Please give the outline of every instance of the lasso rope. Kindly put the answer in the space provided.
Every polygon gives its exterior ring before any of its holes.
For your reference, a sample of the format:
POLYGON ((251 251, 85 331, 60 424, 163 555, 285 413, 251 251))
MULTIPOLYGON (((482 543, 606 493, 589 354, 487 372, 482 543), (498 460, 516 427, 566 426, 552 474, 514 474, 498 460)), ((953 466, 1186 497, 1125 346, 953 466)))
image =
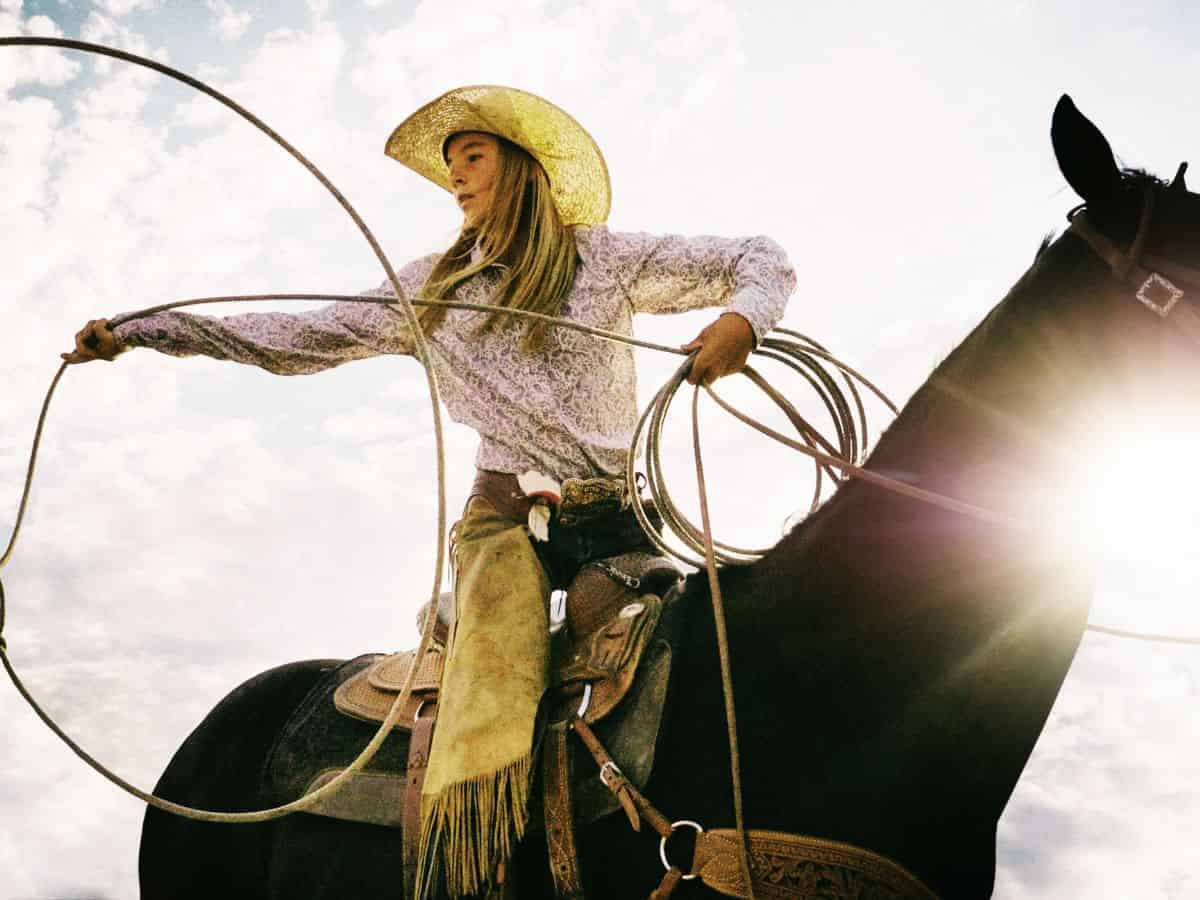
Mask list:
MULTIPOLYGON (((878 387, 806 336, 787 329, 775 329, 753 354, 780 362, 805 378, 823 403, 836 431, 837 446, 833 445, 778 392, 748 364, 741 372, 766 394, 793 424, 803 441, 794 441, 768 429, 764 432, 779 438, 787 445, 801 450, 814 459, 814 492, 809 511, 815 511, 820 502, 824 476, 841 480, 835 469, 866 472, 858 466, 866 452, 867 438, 866 415, 856 381, 876 395, 895 415, 897 408, 878 387), (840 375, 854 401, 853 410, 836 380, 840 375)), ((691 361, 685 362, 657 393, 635 426, 626 472, 629 482, 634 484, 636 460, 644 456, 648 488, 668 530, 674 533, 690 552, 705 555, 705 529, 696 527, 679 510, 666 486, 660 452, 662 433, 672 400, 689 373, 691 361)), ((631 494, 635 515, 653 543, 663 552, 697 568, 706 568, 706 559, 673 548, 651 522, 639 495, 631 494)), ((770 548, 743 548, 715 541, 715 561, 729 565, 749 565, 761 558, 770 548)), ((710 387, 706 390, 717 403, 744 421, 759 427, 754 420, 725 403, 710 387)))
POLYGON ((754 881, 750 866, 740 774, 741 767, 731 664, 723 599, 717 574, 716 559, 707 499, 707 489, 700 446, 698 407, 700 389, 698 385, 693 393, 692 414, 693 448, 703 532, 703 547, 717 642, 730 758, 731 780, 741 875, 748 892, 750 900, 754 900, 754 881))
MULTIPOLYGON (((787 365, 807 380, 823 401, 837 432, 836 448, 811 426, 751 367, 745 374, 785 413, 804 439, 796 442, 733 409, 708 388, 708 393, 724 409, 765 434, 812 457, 817 471, 812 508, 820 502, 823 473, 834 477, 834 469, 926 502, 1005 525, 1017 524, 993 512, 881 476, 857 465, 866 448, 866 422, 862 402, 852 379, 859 380, 896 412, 894 405, 868 381, 804 336, 780 329, 754 352, 787 365), (831 363, 846 380, 863 433, 860 443, 849 404, 823 364, 831 363)), ((693 401, 693 430, 702 519, 700 529, 688 521, 670 499, 662 474, 658 446, 670 401, 690 370, 690 358, 658 394, 637 425, 629 458, 630 484, 639 446, 644 447, 651 495, 662 511, 668 527, 690 547, 704 549, 704 561, 681 555, 650 524, 636 491, 632 491, 635 514, 659 549, 708 571, 720 652, 731 753, 735 806, 745 878, 750 885, 742 808, 732 683, 716 563, 749 564, 766 552, 718 544, 712 540, 699 446, 696 391, 693 401)), ((207 94, 253 124, 308 169, 350 215, 383 266, 397 297, 391 300, 323 294, 214 297, 165 304, 116 318, 113 325, 169 309, 207 303, 261 300, 341 300, 382 303, 401 314, 414 337, 416 355, 425 370, 432 406, 437 456, 438 503, 437 552, 431 603, 437 603, 444 568, 445 504, 444 450, 437 385, 424 336, 417 322, 412 301, 404 295, 391 264, 363 220, 322 172, 263 122, 215 89, 161 63, 111 48, 66 39, 21 37, 0 39, 0 45, 52 46, 106 55, 155 70, 207 94)), ((363 751, 341 774, 320 789, 293 802, 265 810, 237 813, 200 810, 163 800, 124 781, 95 760, 54 723, 20 681, 8 657, 3 630, 7 601, 0 581, 0 659, 18 691, 42 719, 79 757, 116 785, 158 809, 186 817, 217 822, 261 822, 306 809, 337 790, 369 762, 393 728, 410 693, 416 666, 411 670, 387 717, 363 751)), ((12 555, 26 509, 42 433, 51 398, 66 368, 65 362, 54 376, 40 412, 16 522, 0 564, 2 569, 12 555)), ((679 354, 679 350, 536 313, 505 309, 510 314, 524 315, 630 345, 679 354)), ((1088 625, 1088 629, 1127 638, 1197 644, 1200 639, 1146 634, 1088 625)), ((492 305, 442 302, 447 307, 482 311, 498 309, 492 305)), ((429 616, 423 626, 420 649, 428 647, 435 617, 429 616)))

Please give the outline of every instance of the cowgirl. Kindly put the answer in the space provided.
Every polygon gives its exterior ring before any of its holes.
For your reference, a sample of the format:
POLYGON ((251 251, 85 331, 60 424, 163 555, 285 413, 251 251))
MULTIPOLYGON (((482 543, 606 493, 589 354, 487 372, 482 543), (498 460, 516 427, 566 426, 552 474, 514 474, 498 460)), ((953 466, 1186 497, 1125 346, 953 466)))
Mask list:
MULTIPOLYGON (((445 667, 438 722, 423 790, 418 897, 444 886, 453 897, 486 890, 519 841, 525 827, 535 715, 548 678, 547 600, 551 582, 531 543, 517 476, 532 470, 554 479, 622 477, 637 413, 634 359, 631 348, 518 317, 429 306, 418 312, 450 417, 479 433, 478 478, 456 531, 457 624, 445 667)), ((535 95, 502 86, 471 86, 450 91, 410 115, 388 138, 386 153, 451 193, 465 218, 453 246, 408 264, 398 274, 406 294, 423 299, 453 299, 549 314, 629 335, 635 312, 670 313, 723 304, 725 311, 682 349, 698 350, 688 381, 700 385, 741 369, 754 346, 780 319, 796 279, 784 252, 771 239, 663 236, 609 231, 610 186, 605 162, 591 136, 563 110, 535 95)), ((68 363, 112 358, 130 347, 147 347, 179 357, 198 354, 260 366, 277 374, 307 374, 371 355, 412 353, 412 342, 403 318, 381 305, 341 302, 305 313, 252 313, 219 318, 174 311, 107 328, 107 320, 92 320, 77 336, 68 363)), ((394 296, 389 280, 370 295, 394 296)))

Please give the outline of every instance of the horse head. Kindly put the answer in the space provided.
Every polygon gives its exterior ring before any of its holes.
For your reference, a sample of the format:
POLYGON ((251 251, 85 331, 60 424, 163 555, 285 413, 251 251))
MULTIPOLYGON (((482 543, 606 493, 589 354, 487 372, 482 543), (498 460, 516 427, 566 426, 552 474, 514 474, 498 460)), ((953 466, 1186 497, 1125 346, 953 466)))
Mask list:
MULTIPOLYGON (((1134 296, 1169 327, 1165 329, 1189 338, 1184 343, 1200 350, 1200 332, 1175 320, 1174 311, 1185 321, 1200 313, 1200 196, 1189 191, 1185 183, 1186 162, 1182 163, 1170 184, 1142 171, 1118 168, 1111 146, 1098 128, 1079 111, 1069 96, 1063 94, 1054 111, 1051 130, 1052 143, 1061 172, 1084 203, 1072 211, 1073 230, 1087 241, 1096 255, 1108 264, 1115 281, 1134 288, 1134 296)), ((1128 297, 1128 292, 1110 282, 1118 300, 1128 297)), ((1137 309, 1143 324, 1156 324, 1137 309)), ((1122 326, 1136 319, 1113 317, 1122 326)), ((1135 327, 1134 331, 1154 330, 1135 327)), ((1102 292, 1114 297, 1112 290, 1102 292)))
MULTIPOLYGON (((1080 279, 1086 287, 1068 307, 1068 322, 1093 353, 1076 354, 1086 361, 1078 377, 1092 388, 1075 407, 1078 441, 1068 444, 1069 452, 1090 462, 1074 479, 1093 477, 1101 470, 1135 472, 1161 468, 1163 461, 1200 452, 1200 433, 1190 428, 1195 380, 1200 374, 1200 196, 1186 189, 1184 161, 1169 184, 1140 170, 1119 169, 1110 145, 1098 128, 1064 94, 1055 108, 1050 135, 1062 174, 1084 203, 1073 212, 1070 233, 1086 242, 1092 265, 1101 260, 1099 279, 1080 279), (1174 449, 1169 453, 1162 448, 1167 440, 1174 449)), ((1186 486, 1176 478, 1171 489, 1178 492, 1186 486)))

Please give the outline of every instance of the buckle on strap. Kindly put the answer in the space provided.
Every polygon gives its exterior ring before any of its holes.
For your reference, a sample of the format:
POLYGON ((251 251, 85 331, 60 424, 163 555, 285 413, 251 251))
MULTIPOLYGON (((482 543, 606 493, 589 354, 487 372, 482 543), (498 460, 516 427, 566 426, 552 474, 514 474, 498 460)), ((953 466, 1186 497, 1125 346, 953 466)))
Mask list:
POLYGON ((1162 318, 1166 318, 1174 307, 1184 295, 1184 291, 1176 286, 1167 278, 1156 272, 1151 272, 1136 293, 1136 298, 1142 303, 1162 318))

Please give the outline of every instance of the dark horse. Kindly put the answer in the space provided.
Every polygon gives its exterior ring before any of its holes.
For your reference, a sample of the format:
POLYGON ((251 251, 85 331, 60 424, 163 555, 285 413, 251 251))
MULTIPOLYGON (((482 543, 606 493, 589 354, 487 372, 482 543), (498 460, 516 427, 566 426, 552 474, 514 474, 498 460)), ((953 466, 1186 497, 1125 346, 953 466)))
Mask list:
MULTIPOLYGON (((1067 416, 1160 401, 1164 391, 1189 388, 1200 369, 1200 346, 1146 307, 1083 240, 1071 231, 1043 247, 1031 268, 909 402, 870 457, 869 467, 1031 524, 1030 530, 987 522, 852 480, 754 566, 722 572, 739 721, 747 824, 848 842, 897 860, 944 898, 987 898, 994 885, 996 826, 1056 697, 1086 625, 1092 579, 1075 550, 1032 529, 1062 498, 1063 473, 1072 465, 1058 439, 1067 416)), ((151 809, 145 818, 140 861, 143 898, 401 897, 398 831, 300 814, 259 826, 217 826, 177 819, 151 809)), ((648 796, 668 816, 723 828, 735 823, 713 618, 703 577, 687 583, 689 612, 673 676, 680 685, 666 714, 648 796)), ((262 797, 259 770, 280 726, 333 662, 284 665, 244 684, 217 707, 180 748, 158 785, 161 796, 188 804, 234 810, 269 805, 278 798, 262 797)), ((1200 196, 1187 191, 1181 175, 1169 186, 1143 174, 1119 171, 1103 135, 1064 96, 1055 112, 1051 134, 1061 171, 1087 205, 1087 219, 1123 247, 1133 239, 1147 190, 1156 198, 1147 254, 1200 267, 1200 196)), ((633 833, 621 815, 611 815, 579 830, 581 864, 589 897, 644 898, 663 876, 653 832, 633 833)), ((517 856, 520 897, 552 897, 543 842, 531 838, 517 856)), ((684 882, 676 897, 717 896, 698 882, 684 882)))

